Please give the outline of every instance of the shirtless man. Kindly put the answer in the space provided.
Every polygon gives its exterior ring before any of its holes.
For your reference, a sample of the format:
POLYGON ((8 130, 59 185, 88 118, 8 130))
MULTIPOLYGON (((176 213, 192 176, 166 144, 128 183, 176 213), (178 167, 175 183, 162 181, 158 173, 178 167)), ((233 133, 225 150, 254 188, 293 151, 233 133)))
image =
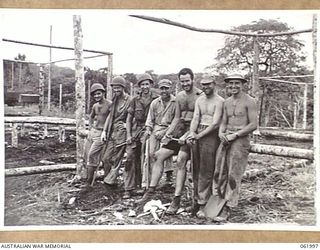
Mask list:
MULTIPOLYGON (((224 99, 215 93, 215 83, 213 77, 205 76, 200 82, 203 91, 205 95, 200 96, 196 101, 195 106, 195 110, 190 128, 190 133, 187 138, 187 143, 196 144, 195 150, 193 152, 198 156, 194 156, 199 160, 199 175, 194 178, 198 178, 198 185, 196 197, 199 208, 197 215, 199 217, 203 217, 204 215, 203 209, 207 202, 211 194, 212 183, 215 166, 214 162, 215 162, 216 151, 220 142, 218 135, 218 130, 221 120, 223 112, 223 107, 224 99)), ((173 199, 177 199, 177 196, 173 199)))
POLYGON ((216 168, 214 175, 213 188, 213 192, 223 196, 227 201, 219 216, 214 219, 220 221, 227 220, 230 212, 230 207, 235 207, 238 203, 241 180, 246 168, 247 164, 250 144, 249 139, 249 134, 253 132, 257 127, 257 109, 255 100, 243 91, 243 85, 248 81, 238 74, 234 74, 227 77, 225 80, 229 89, 231 96, 225 100, 224 111, 222 121, 219 130, 219 136, 221 140, 221 143, 217 151, 216 168), (219 175, 221 171, 223 175, 219 175))
POLYGON ((155 188, 158 184, 163 172, 164 165, 164 161, 173 155, 178 154, 177 160, 176 193, 180 196, 183 189, 186 176, 186 164, 190 157, 190 149, 188 145, 183 145, 189 131, 190 123, 192 119, 196 99, 201 95, 202 91, 193 86, 194 75, 191 69, 187 68, 183 68, 178 74, 179 80, 184 91, 179 92, 176 97, 175 113, 174 119, 164 135, 162 141, 163 145, 155 154, 156 160, 152 168, 152 173, 150 186, 140 202, 146 201, 152 198, 155 188), (171 140, 172 138, 180 139, 178 143, 177 140, 171 140))
POLYGON ((94 173, 99 165, 102 151, 104 146, 104 142, 100 139, 104 124, 109 113, 111 102, 105 99, 105 90, 104 86, 100 83, 95 83, 91 85, 90 93, 96 102, 93 106, 89 118, 89 123, 90 129, 84 148, 84 154, 83 158, 87 168, 87 182, 85 186, 86 188, 90 187, 93 183, 93 179, 94 173))

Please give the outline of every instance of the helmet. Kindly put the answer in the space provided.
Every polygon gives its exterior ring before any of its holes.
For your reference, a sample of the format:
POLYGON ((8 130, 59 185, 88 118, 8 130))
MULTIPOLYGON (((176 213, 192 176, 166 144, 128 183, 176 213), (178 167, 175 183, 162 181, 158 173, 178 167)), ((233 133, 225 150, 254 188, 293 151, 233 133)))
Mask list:
POLYGON ((152 85, 154 82, 152 78, 148 73, 143 73, 145 74, 142 74, 138 77, 137 82, 137 83, 139 86, 141 82, 145 80, 149 80, 152 85))
POLYGON ((127 84, 125 79, 124 78, 120 76, 115 76, 117 77, 114 77, 111 83, 111 86, 123 86, 121 87, 125 88, 127 84))
POLYGON ((105 92, 105 90, 104 86, 100 83, 94 83, 91 85, 90 92, 91 94, 98 90, 100 90, 104 92, 105 92))
POLYGON ((223 80, 226 82, 228 82, 230 80, 240 80, 245 83, 246 82, 248 81, 240 74, 233 74, 228 76, 223 80))

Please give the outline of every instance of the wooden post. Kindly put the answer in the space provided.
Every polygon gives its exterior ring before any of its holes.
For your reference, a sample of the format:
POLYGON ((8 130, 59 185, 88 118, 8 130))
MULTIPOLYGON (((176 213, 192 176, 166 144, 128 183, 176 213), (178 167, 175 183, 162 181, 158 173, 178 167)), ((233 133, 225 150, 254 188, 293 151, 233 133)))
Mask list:
MULTIPOLYGON (((47 109, 50 110, 51 106, 51 67, 52 55, 52 51, 51 46, 49 49, 49 57, 48 74, 48 90, 47 105, 47 109)), ((50 25, 50 46, 52 45, 52 25, 50 25)))
POLYGON ((74 37, 75 69, 76 91, 76 125, 77 135, 76 139, 77 161, 77 168, 76 175, 78 176, 85 177, 83 166, 83 160, 82 160, 84 140, 80 135, 80 131, 83 131, 85 128, 85 85, 84 76, 83 53, 83 38, 81 22, 81 15, 74 15, 73 18, 74 37))
POLYGON ((294 103, 294 117, 293 128, 296 129, 297 129, 298 119, 297 118, 297 114, 298 108, 297 103, 294 103))
POLYGON ((308 84, 306 83, 304 87, 304 94, 303 109, 303 129, 306 129, 307 127, 307 107, 308 95, 307 97, 308 93, 308 84))
POLYGON ((87 114, 91 113, 90 112, 91 95, 90 89, 91 87, 91 80, 88 80, 87 83, 87 90, 88 88, 87 97, 87 114))
POLYGON ((59 134, 59 141, 60 143, 64 143, 65 141, 65 127, 63 125, 59 125, 58 136, 59 134))
POLYGON ((59 110, 62 111, 62 92, 63 94, 62 89, 62 85, 60 82, 59 87, 59 110))
POLYGON ((113 55, 111 54, 112 55, 108 55, 108 71, 107 75, 108 73, 107 89, 107 99, 110 100, 112 99, 112 94, 111 83, 112 79, 113 63, 113 55))
POLYGON ((253 66, 252 89, 253 90, 252 93, 256 100, 257 106, 257 112, 258 116, 257 118, 258 122, 258 126, 257 131, 259 131, 259 126, 261 125, 260 118, 260 105, 261 107, 260 98, 259 77, 259 69, 258 65, 259 61, 259 47, 257 39, 257 37, 254 37, 253 39, 254 53, 253 62, 253 66))
POLYGON ((132 82, 130 82, 130 96, 133 97, 134 95, 134 86, 132 82))
POLYGON ((13 91, 14 87, 14 62, 12 62, 11 67, 11 88, 13 91))
POLYGON ((44 104, 44 78, 45 80, 44 73, 44 68, 42 64, 40 64, 39 69, 39 97, 40 95, 39 102, 39 115, 41 115, 43 110, 44 104))
POLYGON ((10 135, 12 135, 11 139, 12 143, 12 147, 13 147, 17 148, 18 146, 18 125, 17 123, 13 123, 12 130, 12 134, 10 135))
POLYGON ((21 62, 17 65, 19 65, 19 76, 18 80, 19 78, 19 83, 18 84, 19 88, 21 88, 21 84, 22 78, 21 80, 22 76, 21 78, 22 70, 22 63, 21 62))

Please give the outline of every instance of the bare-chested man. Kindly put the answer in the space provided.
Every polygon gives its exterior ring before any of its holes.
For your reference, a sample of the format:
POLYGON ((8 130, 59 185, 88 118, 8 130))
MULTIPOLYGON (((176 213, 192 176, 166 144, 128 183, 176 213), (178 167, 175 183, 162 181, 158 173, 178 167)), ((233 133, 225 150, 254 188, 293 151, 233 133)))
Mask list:
POLYGON ((235 207, 238 203, 241 180, 246 168, 247 164, 250 144, 249 139, 249 134, 257 128, 257 109, 255 100, 243 91, 243 85, 248 81, 238 74, 228 76, 225 80, 231 94, 231 95, 225 102, 222 122, 219 131, 219 136, 221 140, 221 143, 217 151, 216 168, 214 175, 213 188, 213 192, 223 196, 227 201, 219 216, 215 220, 220 221, 227 220, 230 212, 230 207, 235 207))
POLYGON ((95 103, 92 108, 89 118, 89 123, 90 129, 84 148, 84 154, 83 158, 87 168, 87 182, 85 186, 87 188, 91 186, 93 181, 94 172, 98 166, 100 162, 101 154, 105 143, 101 139, 101 135, 107 117, 109 113, 111 102, 105 99, 105 90, 104 86, 100 83, 95 83, 91 85, 90 94, 94 97, 95 103))
POLYGON ((194 178, 198 178, 198 188, 195 197, 199 206, 199 210, 197 213, 197 217, 203 217, 204 215, 203 209, 207 202, 212 192, 211 192, 213 176, 215 168, 215 161, 216 151, 220 142, 218 135, 218 130, 221 120, 223 112, 223 107, 224 99, 215 93, 215 83, 213 78, 209 76, 205 76, 200 82, 203 91, 205 95, 200 96, 196 101, 195 106, 195 110, 190 128, 190 133, 187 139, 187 143, 196 144, 196 146, 192 153, 197 154, 196 158, 199 162, 199 174, 194 178))

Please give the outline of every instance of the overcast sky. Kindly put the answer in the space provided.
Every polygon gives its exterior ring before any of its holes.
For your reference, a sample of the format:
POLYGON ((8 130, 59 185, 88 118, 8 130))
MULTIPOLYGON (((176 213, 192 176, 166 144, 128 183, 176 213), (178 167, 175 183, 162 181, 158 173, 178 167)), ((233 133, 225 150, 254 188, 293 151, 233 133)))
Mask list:
MULTIPOLYGON (((73 47, 73 14, 81 14, 82 18, 83 38, 83 48, 112 52, 114 56, 114 74, 133 73, 142 73, 148 70, 154 70, 157 74, 170 73, 175 73, 183 67, 190 67, 196 72, 201 72, 207 66, 213 64, 217 51, 224 46, 225 35, 214 33, 201 33, 163 24, 143 20, 127 16, 131 14, 137 14, 168 18, 168 19, 203 28, 222 29, 229 30, 233 27, 257 21, 261 18, 266 19, 277 19, 288 24, 296 30, 312 28, 312 11, 212 11, 132 10, 92 10, 88 11, 66 10, 7 10, 1 9, 1 25, 2 37, 6 38, 31 42, 49 44, 50 25, 52 25, 52 45, 73 47)), ((19 53, 25 54, 28 61, 49 62, 49 49, 37 47, 2 42, 2 57, 6 59, 12 59, 19 53)), ((311 33, 295 36, 305 43, 309 64, 312 64, 312 46, 311 33)), ((99 69, 107 66, 107 57, 86 60, 84 65, 94 69, 99 69)), ((52 49, 52 61, 74 57, 73 51, 60 50, 52 49)), ((57 65, 74 67, 74 62, 66 64, 61 63, 57 65)), ((94 54, 86 53, 86 57, 94 54)))

